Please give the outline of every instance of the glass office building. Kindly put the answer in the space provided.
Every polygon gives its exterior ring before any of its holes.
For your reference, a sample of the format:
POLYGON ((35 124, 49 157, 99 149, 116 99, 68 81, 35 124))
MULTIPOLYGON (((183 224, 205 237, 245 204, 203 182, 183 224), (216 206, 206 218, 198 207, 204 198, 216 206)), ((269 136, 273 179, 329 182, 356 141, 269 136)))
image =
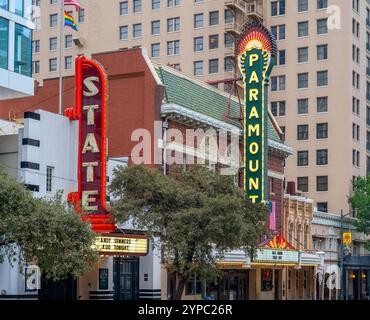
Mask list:
POLYGON ((34 88, 32 76, 32 32, 33 28, 32 15, 32 0, 0 0, 0 73, 1 77, 0 84, 0 100, 19 97, 23 96, 32 95, 34 88))

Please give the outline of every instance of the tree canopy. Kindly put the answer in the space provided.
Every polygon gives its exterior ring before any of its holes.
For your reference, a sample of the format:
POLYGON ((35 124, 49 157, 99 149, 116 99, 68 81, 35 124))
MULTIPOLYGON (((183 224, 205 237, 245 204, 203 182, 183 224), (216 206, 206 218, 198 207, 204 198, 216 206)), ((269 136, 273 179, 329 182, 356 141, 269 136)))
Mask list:
POLYGON ((153 239, 160 239, 162 262, 170 272, 175 272, 178 276, 179 282, 175 299, 181 299, 185 284, 191 275, 195 272, 201 275, 205 280, 217 276, 216 262, 226 250, 243 249, 249 254, 253 254, 265 229, 264 223, 267 218, 268 211, 265 205, 255 204, 245 199, 243 192, 236 186, 232 177, 223 176, 213 172, 202 166, 194 166, 185 172, 182 168, 176 168, 171 176, 165 176, 158 170, 140 166, 120 167, 114 171, 114 178, 110 185, 110 190, 115 200, 112 203, 112 211, 117 223, 123 223, 130 219, 134 226, 147 231, 149 236, 153 239))
POLYGON ((22 266, 27 263, 33 263, 38 265, 45 276, 53 280, 65 279, 71 275, 75 277, 79 276, 90 270, 92 266, 97 260, 97 253, 91 248, 94 241, 94 235, 89 225, 81 220, 77 213, 61 201, 60 195, 52 199, 34 199, 29 191, 23 185, 0 170, 0 262, 4 262, 4 258, 8 258, 11 263, 18 263, 22 266))
MULTIPOLYGON (((353 183, 353 195, 348 199, 353 209, 356 209, 357 213, 357 219, 356 226, 359 231, 369 236, 370 232, 370 176, 366 176, 368 177, 360 178, 356 179, 353 183)), ((370 241, 367 244, 368 249, 370 250, 370 241)))

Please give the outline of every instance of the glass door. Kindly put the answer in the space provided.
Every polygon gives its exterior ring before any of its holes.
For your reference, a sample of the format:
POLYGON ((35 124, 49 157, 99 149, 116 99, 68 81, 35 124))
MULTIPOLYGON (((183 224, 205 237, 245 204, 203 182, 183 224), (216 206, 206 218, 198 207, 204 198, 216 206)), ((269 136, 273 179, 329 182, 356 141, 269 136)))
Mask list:
POLYGON ((114 296, 115 300, 139 300, 139 257, 120 257, 114 259, 114 296))

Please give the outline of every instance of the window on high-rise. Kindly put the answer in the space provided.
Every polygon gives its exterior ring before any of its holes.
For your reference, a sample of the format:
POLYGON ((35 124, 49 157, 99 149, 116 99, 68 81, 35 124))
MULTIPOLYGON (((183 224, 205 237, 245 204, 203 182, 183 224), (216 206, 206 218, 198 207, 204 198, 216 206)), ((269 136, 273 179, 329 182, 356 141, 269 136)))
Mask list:
POLYGON ((278 117, 279 116, 285 116, 286 114, 286 101, 272 101, 271 104, 271 112, 274 116, 278 117))
POLYGON ((328 163, 328 149, 321 149, 316 151, 316 165, 327 165, 328 163))
POLYGON ((328 210, 328 203, 326 202, 318 202, 317 205, 317 210, 321 212, 326 212, 327 214, 328 210))
POLYGON ((51 37, 53 38, 49 38, 49 49, 50 51, 54 51, 57 50, 58 44, 58 38, 56 37, 51 37))
POLYGON ((210 59, 209 62, 209 74, 214 74, 219 72, 219 60, 217 59, 210 59))
POLYGON ((298 0, 298 12, 303 12, 308 11, 308 0, 298 0))
POLYGON ((193 73, 195 76, 198 75, 203 75, 204 71, 204 65, 203 61, 194 61, 193 64, 193 73))
POLYGON ((297 189, 302 192, 308 192, 309 190, 309 178, 307 177, 297 177, 297 189))
POLYGON ((204 26, 204 14, 202 13, 198 14, 194 14, 194 28, 200 28, 204 26))
POLYGON ((218 25, 219 23, 219 11, 211 11, 213 12, 209 12, 209 25, 211 26, 218 25))
POLYGON ((159 35, 160 33, 160 20, 155 20, 157 21, 152 21, 151 24, 151 34, 154 35, 159 35))
POLYGON ((217 49, 219 46, 219 35, 217 34, 215 35, 210 35, 209 38, 209 50, 217 49))
POLYGON ((78 11, 78 22, 81 23, 85 22, 85 10, 86 9, 82 8, 78 11))
POLYGON ((74 47, 73 46, 73 39, 72 35, 66 35, 65 38, 65 47, 66 49, 74 47))
POLYGON ((227 24, 229 23, 233 23, 235 19, 235 15, 233 10, 229 9, 225 9, 224 14, 225 23, 227 24))
POLYGON ((142 35, 142 24, 140 23, 136 24, 134 24, 133 27, 133 37, 136 38, 141 37, 142 35))
POLYGON ((177 6, 181 4, 181 0, 167 0, 167 7, 172 7, 177 6))
POLYGON ((297 154, 297 166, 308 166, 309 164, 309 151, 305 150, 306 151, 298 151, 297 154))
POLYGON ((40 62, 39 60, 37 61, 33 61, 33 66, 32 70, 33 74, 39 74, 40 72, 40 62))
POLYGON ((133 0, 133 12, 136 13, 140 13, 142 10, 142 1, 140 0, 133 0))
POLYGON ((226 57, 224 61, 224 69, 226 72, 230 72, 234 71, 234 60, 232 58, 226 57))
POLYGON ((297 125, 297 140, 308 140, 309 138, 309 126, 306 124, 302 125, 297 125))
POLYGON ((322 9, 327 8, 328 5, 327 0, 317 0, 317 9, 322 9))
POLYGON ((309 101, 306 97, 305 99, 298 99, 297 104, 298 112, 296 113, 301 114, 308 114, 309 105, 309 101))
POLYGON ((328 97, 317 97, 317 112, 327 112, 328 110, 328 97))
POLYGON ((40 40, 36 40, 32 41, 32 53, 39 53, 40 51, 40 40))
POLYGON ((119 30, 120 32, 120 40, 127 40, 128 38, 128 27, 127 25, 125 26, 121 26, 119 30))
POLYGON ((234 38, 231 34, 227 33, 225 35, 225 47, 230 48, 234 46, 235 39, 234 38))
POLYGON ((180 40, 176 40, 174 41, 168 41, 167 44, 167 56, 174 55, 180 54, 180 40))
POLYGON ((128 1, 123 1, 121 2, 120 3, 120 15, 122 16, 124 15, 128 15, 128 1))
POLYGON ((277 91, 284 91, 286 87, 286 76, 284 75, 280 75, 282 76, 275 76, 271 77, 271 90, 272 92, 277 91))
POLYGON ((279 0, 275 1, 271 1, 271 16, 273 16, 284 15, 286 10, 286 1, 284 0, 279 0))
POLYGON ((324 139, 328 138, 328 123, 318 123, 316 126, 316 138, 319 139, 324 139))
POLYGON ((328 176, 317 176, 316 179, 316 191, 320 192, 327 191, 328 191, 328 176))
POLYGON ((202 37, 195 37, 194 40, 194 52, 199 52, 204 50, 204 38, 202 37))
POLYGON ((286 50, 278 50, 278 57, 277 59, 278 65, 285 65, 286 63, 286 50))
POLYGON ((8 64, 9 34, 9 20, 0 17, 0 68, 4 69, 8 69, 8 64))
POLYGON ((172 32, 179 31, 180 29, 180 17, 174 17, 176 18, 171 18, 167 19, 167 32, 172 32))
POLYGON ((324 34, 328 33, 327 18, 323 18, 325 19, 318 19, 317 22, 317 34, 324 34))
POLYGON ((298 37, 301 37, 308 36, 309 32, 309 25, 308 21, 304 21, 302 22, 298 22, 298 37))
POLYGON ((65 59, 65 70, 71 70, 73 65, 73 60, 72 56, 66 56, 65 59))
POLYGON ((49 59, 49 71, 52 72, 56 72, 58 67, 57 64, 57 58, 51 58, 53 59, 49 59))
POLYGON ((328 45, 326 44, 322 45, 318 45, 317 48, 317 60, 319 61, 323 60, 327 60, 328 58, 328 45))
POLYGON ((52 29, 53 28, 57 27, 58 21, 58 14, 51 14, 49 17, 49 25, 52 29))
POLYGON ((328 71, 318 71, 317 74, 317 86, 319 87, 323 86, 327 86, 328 84, 328 71))
POLYGON ((153 43, 155 44, 151 44, 151 57, 154 58, 158 58, 160 55, 160 43, 153 43))
POLYGON ((308 84, 309 78, 308 73, 301 73, 297 75, 298 79, 298 89, 301 89, 308 88, 308 84))
POLYGON ((286 30, 285 23, 284 25, 280 25, 274 26, 271 27, 271 31, 274 36, 276 40, 284 40, 286 36, 286 30))
POLYGON ((15 29, 14 62, 14 72, 30 77, 32 76, 32 30, 19 24, 15 24, 15 29))
POLYGON ((298 63, 303 63, 308 62, 308 47, 302 47, 297 49, 298 53, 297 52, 298 58, 298 63))
POLYGON ((160 9, 160 0, 152 0, 152 10, 156 10, 160 9))

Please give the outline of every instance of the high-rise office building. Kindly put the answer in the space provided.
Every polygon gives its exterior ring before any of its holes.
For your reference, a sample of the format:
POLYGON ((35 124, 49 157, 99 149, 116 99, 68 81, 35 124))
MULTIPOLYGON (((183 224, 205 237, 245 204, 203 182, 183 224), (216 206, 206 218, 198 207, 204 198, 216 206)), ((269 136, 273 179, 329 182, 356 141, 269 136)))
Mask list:
MULTIPOLYGON (((367 125, 370 121, 370 112, 367 104, 370 100, 370 5, 368 1, 314 0, 152 0, 103 1, 79 0, 83 9, 77 12, 71 7, 67 7, 66 11, 71 11, 79 27, 79 33, 67 28, 63 39, 64 55, 61 62, 63 75, 73 75, 73 56, 141 46, 146 48, 150 57, 155 61, 171 65, 187 74, 209 82, 227 91, 231 90, 231 82, 221 82, 235 77, 234 43, 247 19, 262 19, 264 23, 276 36, 278 43, 277 65, 274 69, 270 84, 270 94, 271 110, 285 133, 287 143, 296 150, 296 154, 288 158, 286 164, 286 181, 295 181, 300 192, 315 200, 314 205, 321 211, 339 212, 342 208, 346 213, 350 211, 347 199, 351 191, 352 179, 367 174, 370 151, 370 126, 368 132, 367 125)), ((34 79, 38 80, 59 77, 60 0, 33 1, 41 7, 41 16, 35 19, 37 28, 33 42, 34 79)))
POLYGON ((33 24, 31 18, 31 0, 27 1, 9 0, 0 0, 0 100, 20 97, 24 96, 33 95, 34 91, 34 81, 32 78, 32 56, 31 45, 33 24))

